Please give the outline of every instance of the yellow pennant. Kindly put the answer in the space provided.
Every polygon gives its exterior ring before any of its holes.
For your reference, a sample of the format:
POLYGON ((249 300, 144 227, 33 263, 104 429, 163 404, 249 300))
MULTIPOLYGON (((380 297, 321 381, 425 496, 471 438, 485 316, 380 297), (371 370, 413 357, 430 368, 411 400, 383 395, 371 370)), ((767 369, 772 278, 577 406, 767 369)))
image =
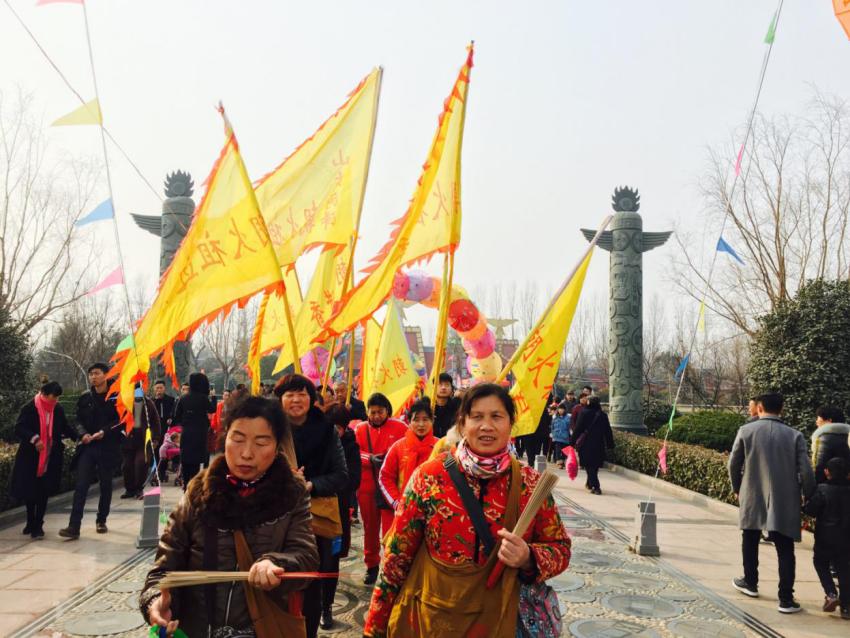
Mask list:
POLYGON ((371 317, 364 322, 364 326, 362 340, 362 352, 360 366, 360 375, 358 395, 365 401, 367 400, 369 395, 372 391, 374 377, 374 373, 376 366, 380 347, 382 327, 374 318, 371 317))
POLYGON ((368 75, 351 94, 343 106, 277 168, 260 180, 256 188, 257 198, 267 224, 281 267, 292 265, 302 253, 314 246, 331 244, 346 245, 354 233, 368 170, 382 71, 378 68, 368 75))
POLYGON ((261 358, 289 339, 289 335, 284 305, 284 293, 289 304, 291 314, 295 315, 301 307, 302 297, 300 286, 296 270, 291 267, 284 276, 284 291, 278 290, 273 291, 267 290, 263 295, 253 333, 248 355, 248 370, 252 380, 252 393, 258 393, 261 381, 261 358))
POLYGON ((420 377, 414 367, 401 322, 397 306, 394 300, 389 300, 387 308, 387 312, 381 332, 379 345, 373 369, 369 376, 370 386, 363 385, 367 389, 366 398, 377 391, 388 398, 396 415, 401 414, 421 384, 420 377))
POLYGON ((98 125, 102 123, 102 115, 98 100, 96 98, 54 121, 50 126, 94 125, 98 125))
POLYGON ((439 124, 409 208, 403 217, 396 221, 390 240, 373 259, 366 276, 344 299, 337 314, 326 324, 328 335, 341 335, 373 313, 389 296, 396 271, 401 267, 432 257, 436 252, 452 250, 459 244, 461 225, 460 185, 461 150, 467 94, 472 63, 473 52, 471 46, 466 61, 460 71, 439 119, 439 124))
POLYGON ((699 310, 698 323, 697 327, 700 332, 705 333, 705 303, 706 302, 702 301, 699 310))
POLYGON ((149 358, 162 353, 167 371, 174 376, 173 345, 175 341, 189 338, 198 326, 231 309, 236 303, 241 307, 256 293, 277 288, 282 282, 281 271, 235 139, 231 133, 207 181, 208 188, 192 219, 191 225, 169 268, 162 276, 156 298, 141 320, 134 334, 135 347, 116 353, 119 378, 112 386, 112 391, 119 391, 119 410, 123 416, 132 415, 134 381, 145 377, 149 367, 149 358))
POLYGON ((520 436, 534 432, 537 428, 558 371, 561 355, 569 333, 571 322, 575 313, 592 253, 591 249, 563 291, 539 321, 519 349, 519 355, 511 369, 516 380, 510 392, 516 406, 517 418, 512 431, 512 436, 520 436))

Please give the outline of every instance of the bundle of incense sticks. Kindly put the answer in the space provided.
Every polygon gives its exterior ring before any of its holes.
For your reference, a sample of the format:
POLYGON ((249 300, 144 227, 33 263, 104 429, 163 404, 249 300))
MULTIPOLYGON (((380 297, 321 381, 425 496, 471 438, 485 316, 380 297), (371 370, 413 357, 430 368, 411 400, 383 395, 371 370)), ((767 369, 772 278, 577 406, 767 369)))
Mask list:
MULTIPOLYGON (((168 589, 191 586, 206 585, 238 581, 247 581, 249 572, 235 571, 173 571, 166 574, 158 584, 160 588, 168 589)), ((349 574, 313 572, 286 572, 279 577, 285 579, 306 579, 348 577, 349 574)))
MULTIPOLYGON (((546 470, 541 476, 532 494, 526 507, 522 512, 512 532, 514 534, 521 537, 528 529, 532 523, 538 511, 553 490, 558 480, 557 475, 550 470, 546 470)), ((498 581, 505 568, 505 564, 499 560, 489 575, 486 587, 490 589, 494 587, 498 581)))

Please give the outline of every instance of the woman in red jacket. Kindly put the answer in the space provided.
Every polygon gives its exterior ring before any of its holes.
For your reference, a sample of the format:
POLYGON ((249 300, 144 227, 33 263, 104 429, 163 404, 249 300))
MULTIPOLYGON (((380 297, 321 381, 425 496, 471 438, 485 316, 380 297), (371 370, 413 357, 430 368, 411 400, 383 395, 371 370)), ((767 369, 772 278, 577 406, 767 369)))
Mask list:
POLYGON ((408 481, 416 468, 428 459, 438 439, 433 435, 433 413, 429 401, 425 399, 413 404, 408 412, 409 428, 403 439, 397 441, 390 447, 379 475, 380 488, 387 500, 395 509, 400 501, 408 481))

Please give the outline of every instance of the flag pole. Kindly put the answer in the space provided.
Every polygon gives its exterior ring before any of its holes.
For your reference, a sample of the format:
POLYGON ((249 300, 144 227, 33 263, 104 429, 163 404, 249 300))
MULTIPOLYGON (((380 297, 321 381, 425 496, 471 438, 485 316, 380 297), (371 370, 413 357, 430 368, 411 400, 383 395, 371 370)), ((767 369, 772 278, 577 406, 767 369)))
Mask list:
POLYGON ((438 322, 433 364, 432 362, 431 380, 430 384, 432 391, 431 397, 434 402, 439 381, 439 375, 442 369, 448 330, 447 326, 448 314, 448 308, 451 302, 451 291, 453 282, 455 250, 450 248, 445 257, 442 284, 442 297, 438 322))
MULTIPOLYGON (((540 317, 545 317, 569 284, 581 266, 581 265, 596 245, 599 239, 610 223, 614 215, 607 215, 600 226, 587 248, 582 254, 580 258, 549 302, 545 310, 541 313, 540 317)), ((502 383, 524 350, 533 332, 526 336, 521 346, 517 348, 511 358, 503 367, 496 379, 494 383, 502 383)))
POLYGON ((293 319, 287 292, 284 285, 283 296, 283 302, 287 327, 289 335, 293 360, 294 370, 296 374, 302 374, 302 370, 300 362, 300 357, 296 340, 293 319))

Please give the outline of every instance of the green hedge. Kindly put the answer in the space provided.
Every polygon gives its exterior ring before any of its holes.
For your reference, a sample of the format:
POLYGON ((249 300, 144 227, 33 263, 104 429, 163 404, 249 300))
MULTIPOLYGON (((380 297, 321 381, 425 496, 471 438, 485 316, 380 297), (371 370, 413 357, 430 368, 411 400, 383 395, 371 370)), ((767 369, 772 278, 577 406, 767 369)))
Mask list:
MULTIPOLYGON (((21 505, 12 499, 10 492, 11 479, 17 445, 0 442, 0 512, 21 505)), ((64 457, 59 492, 65 492, 74 489, 75 481, 75 474, 70 471, 70 466, 75 444, 65 442, 64 457)))
MULTIPOLYGON (((698 446, 673 442, 669 442, 667 452, 668 473, 664 474, 658 473, 661 479, 726 503, 736 504, 726 468, 728 455, 698 446)), ((658 466, 658 453, 664 443, 656 438, 641 436, 615 431, 615 449, 609 454, 609 460, 613 463, 647 475, 654 475, 658 466)))
MULTIPOLYGON (((704 410, 684 415, 674 420, 672 429, 667 440, 697 445, 720 452, 730 452, 738 430, 745 423, 745 417, 736 413, 717 410, 704 410)), ((657 431, 656 437, 663 439, 667 430, 666 425, 657 431)))

